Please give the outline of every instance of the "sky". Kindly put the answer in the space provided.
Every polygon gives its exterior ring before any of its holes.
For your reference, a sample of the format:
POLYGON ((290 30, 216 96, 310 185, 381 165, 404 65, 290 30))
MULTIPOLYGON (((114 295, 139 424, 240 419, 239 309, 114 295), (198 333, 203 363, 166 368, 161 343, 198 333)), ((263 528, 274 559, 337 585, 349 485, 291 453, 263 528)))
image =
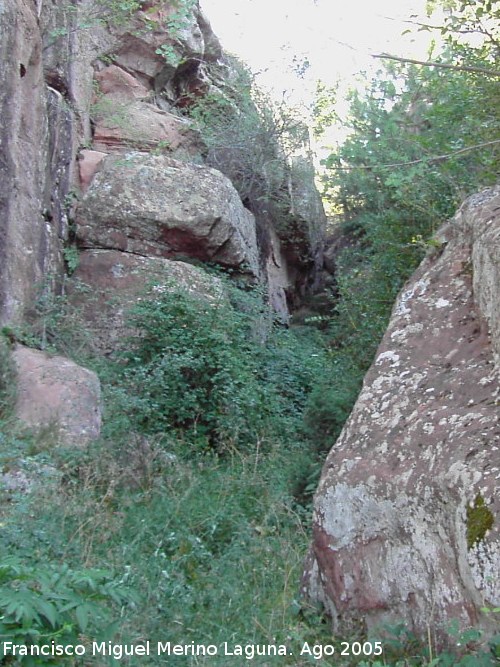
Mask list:
POLYGON ((239 57, 258 73, 257 83, 271 92, 277 100, 284 96, 293 105, 310 105, 318 78, 328 85, 334 85, 337 80, 341 80, 341 91, 345 91, 356 82, 356 75, 363 70, 374 71, 381 62, 371 58, 370 53, 390 52, 395 55, 425 59, 429 40, 428 32, 402 36, 402 32, 412 26, 405 22, 412 14, 424 17, 425 0, 201 0, 200 4, 225 48, 239 57), (294 56, 296 65, 308 60, 310 67, 301 79, 293 72, 294 56))

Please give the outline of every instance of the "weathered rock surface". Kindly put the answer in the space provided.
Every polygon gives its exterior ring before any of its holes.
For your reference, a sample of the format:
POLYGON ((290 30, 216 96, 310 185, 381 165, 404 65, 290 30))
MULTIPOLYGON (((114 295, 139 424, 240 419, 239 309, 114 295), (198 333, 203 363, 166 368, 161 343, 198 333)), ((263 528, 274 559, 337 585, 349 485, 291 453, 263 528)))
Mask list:
POLYGON ((104 107, 102 113, 96 114, 93 147, 99 151, 129 151, 133 149, 144 151, 149 150, 153 151, 168 152, 174 156, 181 147, 184 157, 192 157, 200 153, 201 147, 196 135, 192 130, 189 123, 174 115, 145 102, 123 103, 112 102, 110 106, 104 107))
MULTIPOLYGON (((185 25, 175 40, 169 37, 168 19, 176 10, 175 3, 152 1, 128 27, 110 28, 112 20, 101 22, 93 0, 83 0, 68 12, 68 5, 52 0, 33 2, 26 0, 5 0, 0 8, 0 58, 4 66, 0 68, 0 147, 3 158, 0 162, 0 322, 22 321, 42 282, 56 281, 64 269, 60 251, 68 233, 67 214, 67 196, 77 182, 78 173, 75 169, 78 145, 91 139, 90 111, 93 95, 94 62, 105 94, 116 99, 133 91, 138 106, 144 96, 156 88, 155 76, 160 73, 164 82, 177 78, 172 93, 203 59, 219 57, 220 47, 207 22, 196 7, 189 25, 185 25), (163 56, 155 52, 161 45, 173 42, 181 60, 193 58, 191 70, 182 74, 176 65, 168 77, 164 70, 169 68, 163 56), (118 65, 122 62, 129 67, 105 76, 100 73, 97 58, 116 52, 118 65), (151 11, 155 6, 158 20, 154 30, 144 30, 147 21, 156 18, 151 11), (138 28, 142 28, 141 37, 133 37, 138 28)), ((151 149, 151 142, 162 141, 175 151, 181 140, 183 124, 145 103, 140 108, 133 107, 131 115, 136 134, 145 131, 141 145, 151 149)), ((137 139, 126 134, 117 140, 137 144, 137 139)), ((111 127, 110 144, 117 144, 116 128, 111 127)))
MULTIPOLYGON (((73 217, 74 192, 90 190, 87 202, 95 201, 96 188, 91 184, 99 171, 108 172, 107 153, 125 154, 130 149, 153 153, 149 168, 142 164, 141 175, 164 155, 185 161, 202 162, 205 149, 189 120, 180 116, 178 111, 216 86, 231 85, 231 70, 221 59, 221 45, 195 2, 191 13, 180 18, 177 3, 159 0, 144 3, 134 17, 112 16, 107 5, 97 7, 92 0, 81 0, 76 8, 53 0, 35 3, 27 0, 6 0, 0 9, 0 58, 9 65, 0 69, 0 139, 3 158, 0 162, 0 323, 22 321, 42 288, 58 291, 64 271, 63 250, 69 235, 68 217, 73 217), (218 62, 217 73, 209 71, 208 64, 218 62)), ((300 247, 276 241, 270 254, 255 241, 255 221, 237 198, 228 181, 208 169, 187 164, 176 172, 184 174, 168 192, 171 202, 159 216, 155 208, 160 202, 158 190, 151 198, 141 177, 137 181, 143 208, 150 198, 153 216, 140 221, 138 209, 129 211, 120 190, 127 180, 124 175, 113 190, 114 204, 109 230, 89 233, 96 219, 87 219, 81 228, 83 244, 154 256, 175 257, 186 256, 238 268, 261 278, 268 288, 272 305, 286 320, 288 296, 313 285, 320 252, 314 233, 313 205, 298 213, 297 226, 301 230, 300 247), (192 193, 187 204, 179 189, 189 187, 192 193)), ((294 209, 299 212, 302 182, 294 185, 294 209)), ((277 227, 271 215, 262 222, 262 227, 277 227)), ((161 182, 158 169, 153 180, 161 182)))
POLYGON ((488 323, 497 365, 500 365, 500 226, 499 222, 500 210, 500 185, 493 189, 471 197, 464 203, 456 217, 456 223, 471 240, 472 246, 471 268, 473 279, 473 288, 475 300, 488 323))
POLYGON ((96 351, 108 355, 126 345, 126 338, 132 333, 127 321, 127 315, 131 308, 141 299, 154 297, 155 293, 171 288, 178 289, 201 296, 211 301, 225 298, 221 282, 201 269, 185 262, 140 256, 113 250, 87 250, 80 254, 80 262, 69 287, 72 303, 81 310, 86 323, 93 333, 92 343, 96 351))
POLYGON ((323 250, 325 229, 327 221, 321 197, 315 185, 315 172, 312 157, 308 159, 301 157, 292 160, 291 169, 290 194, 292 225, 295 234, 288 232, 292 238, 297 239, 291 245, 287 236, 287 245, 291 264, 303 265, 307 283, 304 288, 311 290, 316 288, 319 283, 319 276, 323 263, 323 250))
POLYGON ((201 166, 181 162, 165 156, 131 153, 122 158, 109 157, 104 160, 82 202, 77 215, 79 244, 88 248, 107 248, 152 257, 178 258, 187 257, 214 262, 258 276, 259 264, 254 219, 252 214, 244 208, 231 182, 218 171, 201 166))
POLYGON ((143 84, 128 72, 115 65, 111 65, 95 72, 95 79, 98 85, 98 90, 92 112, 94 125, 93 148, 97 150, 123 152, 132 148, 145 151, 150 150, 160 150, 174 155, 181 146, 185 157, 193 156, 200 153, 202 147, 200 141, 188 120, 160 108, 150 101, 154 98, 153 89, 143 84))
POLYGON ((498 346, 497 318, 500 283, 497 278, 500 199, 499 189, 471 198, 441 233, 444 245, 424 262, 399 296, 387 330, 352 414, 326 461, 315 500, 313 543, 305 577, 305 589, 311 597, 324 602, 339 629, 361 619, 370 627, 403 621, 422 634, 429 628, 437 633, 454 618, 463 626, 477 623, 487 628, 492 619, 480 613, 481 607, 500 605, 500 457, 499 378, 492 351, 498 346), (489 320, 493 341, 492 346, 481 310, 489 320))
POLYGON ((17 418, 36 431, 47 430, 47 437, 54 438, 54 444, 83 446, 99 436, 101 419, 100 384, 95 373, 78 365, 69 359, 59 356, 50 357, 46 353, 18 345, 13 353, 13 357, 17 374, 17 393, 16 414, 17 418))
POLYGON ((288 300, 287 295, 292 293, 294 289, 296 276, 289 265, 285 256, 278 237, 272 227, 269 231, 270 248, 264 268, 268 290, 268 298, 270 307, 278 316, 283 322, 287 322, 289 318, 288 300))
POLYGON ((141 83, 127 71, 121 68, 113 64, 96 71, 94 78, 98 85, 100 94, 109 98, 126 102, 145 99, 148 96, 150 89, 141 83))
MULTIPOLYGON (((6 0, 0 7, 0 60, 3 64, 0 70, 0 322, 11 321, 21 318, 26 304, 33 296, 34 287, 58 268, 57 251, 61 220, 54 219, 50 198, 46 196, 52 173, 58 166, 50 162, 56 162, 62 138, 58 133, 59 125, 49 133, 49 108, 42 63, 42 45, 33 3, 19 0, 6 0)), ((59 100, 55 93, 52 99, 52 117, 62 113, 59 100)))
POLYGON ((76 11, 68 11, 68 5, 52 0, 33 2, 26 0, 5 0, 0 7, 0 150, 2 157, 0 164, 0 323, 22 320, 33 301, 41 285, 54 284, 63 271, 61 250, 68 233, 67 196, 75 182, 75 157, 79 141, 90 139, 89 107, 93 93, 91 60, 110 45, 103 27, 90 31, 78 29, 79 21, 88 19, 93 0, 81 0, 76 11))
POLYGON ((97 172, 102 161, 107 156, 106 152, 85 149, 80 152, 78 159, 80 183, 80 186, 83 192, 87 190, 94 176, 97 172))
POLYGON ((117 65, 131 73, 148 87, 152 87, 158 91, 170 88, 170 92, 176 94, 171 84, 175 78, 183 80, 182 70, 188 70, 194 74, 198 66, 205 60, 216 60, 221 54, 221 47, 208 22, 197 5, 193 5, 193 12, 180 21, 174 17, 179 9, 176 3, 163 2, 156 0, 138 12, 134 20, 127 25, 114 27, 113 32, 118 43, 113 47, 113 60, 117 65), (178 24, 175 35, 170 34, 168 27, 171 20, 178 24), (166 50, 170 57, 165 58, 161 53, 166 50), (179 65, 174 63, 179 60, 179 65))

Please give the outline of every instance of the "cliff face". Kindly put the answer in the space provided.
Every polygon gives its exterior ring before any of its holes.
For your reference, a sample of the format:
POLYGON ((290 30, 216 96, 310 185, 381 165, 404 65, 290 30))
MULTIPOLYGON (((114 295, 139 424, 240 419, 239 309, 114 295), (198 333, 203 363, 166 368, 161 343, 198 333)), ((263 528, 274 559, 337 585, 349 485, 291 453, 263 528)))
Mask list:
MULTIPOLYGON (((40 290, 59 290, 64 270, 64 248, 75 235, 82 252, 81 264, 87 267, 99 249, 169 260, 193 259, 221 263, 267 286, 272 306, 286 319, 290 297, 312 285, 320 262, 322 230, 325 220, 311 172, 290 197, 288 206, 301 211, 293 218, 304 232, 298 251, 293 243, 284 252, 273 216, 259 219, 259 211, 249 212, 229 180, 204 164, 206 147, 190 121, 180 110, 232 81, 232 70, 223 59, 221 46, 195 2, 170 3, 157 1, 142 3, 140 11, 115 15, 112 3, 84 1, 75 5, 48 1, 6 0, 0 11, 0 55, 5 66, 1 68, 0 119, 1 160, 0 174, 0 323, 22 321, 40 290), (266 226, 271 243, 262 244, 257 233, 258 224, 266 226), (217 64, 217 81, 209 70, 217 64)), ((127 271, 128 263, 116 255, 115 271, 127 271)), ((86 273, 92 288, 92 271, 86 273)))
POLYGON ((0 10, 0 53, 2 64, 0 71, 0 153, 0 273, 1 320, 5 322, 19 316, 32 294, 33 285, 60 269, 59 240, 67 233, 63 216, 58 212, 60 195, 64 196, 64 185, 58 182, 58 167, 69 160, 68 152, 71 129, 71 114, 65 107, 61 94, 45 83, 43 68, 43 45, 36 10, 31 2, 7 0, 0 10))
POLYGON ((471 197, 438 235, 442 245, 431 252, 399 296, 387 330, 348 422, 327 458, 315 498, 312 547, 305 575, 306 594, 326 605, 337 628, 345 629, 350 623, 363 621, 369 628, 404 621, 423 636, 429 628, 439 636, 453 618, 463 626, 477 624, 487 629, 492 620, 480 610, 500 605, 500 441, 498 353, 499 349, 500 249, 500 187, 471 197))

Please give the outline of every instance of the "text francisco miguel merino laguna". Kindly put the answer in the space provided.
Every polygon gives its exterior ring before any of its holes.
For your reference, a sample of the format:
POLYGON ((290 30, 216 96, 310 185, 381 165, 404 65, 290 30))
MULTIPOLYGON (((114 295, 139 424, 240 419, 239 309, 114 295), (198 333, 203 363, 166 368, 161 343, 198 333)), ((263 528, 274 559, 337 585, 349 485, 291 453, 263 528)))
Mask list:
POLYGON ((2 641, 0 645, 3 651, 0 655, 31 656, 82 656, 86 655, 99 656, 110 656, 118 660, 130 656, 168 655, 185 656, 214 656, 218 655, 233 656, 242 656, 249 660, 257 656, 281 656, 288 655, 289 651, 285 645, 271 644, 231 644, 225 641, 220 647, 213 644, 198 644, 194 642, 187 644, 176 644, 169 642, 146 642, 142 644, 115 644, 111 642, 99 642, 95 641, 90 645, 77 644, 73 645, 58 644, 53 641, 43 645, 32 645, 18 644, 8 641, 2 641))

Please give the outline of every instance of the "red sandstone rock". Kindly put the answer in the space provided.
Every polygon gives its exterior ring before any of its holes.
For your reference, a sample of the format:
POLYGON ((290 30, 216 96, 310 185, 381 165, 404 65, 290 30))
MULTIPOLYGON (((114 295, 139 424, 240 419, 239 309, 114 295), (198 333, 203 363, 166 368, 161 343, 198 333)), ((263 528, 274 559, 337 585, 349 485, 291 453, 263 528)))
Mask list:
POLYGON ((80 184, 82 192, 85 192, 89 186, 102 161, 107 154, 106 153, 92 150, 82 150, 79 155, 79 166, 80 184))
POLYGON ((113 98, 95 118, 94 148, 98 150, 111 151, 121 151, 133 148, 139 150, 159 150, 172 153, 183 149, 186 156, 197 154, 200 150, 199 141, 187 121, 144 102, 124 103, 113 98))
POLYGON ((439 635, 452 619, 458 619, 462 627, 477 623, 488 630, 493 620, 480 612, 482 607, 500 606, 500 455, 499 378, 487 325, 474 299, 472 273, 487 271, 475 295, 486 316, 494 311, 500 291, 500 284, 493 281, 500 257, 493 249, 500 230, 500 188, 469 200, 456 218, 440 233, 444 245, 425 260, 399 296, 387 330, 352 413, 326 461, 315 500, 312 554, 307 565, 305 589, 312 598, 324 602, 338 629, 347 628, 352 621, 364 622, 370 627, 404 621, 421 635, 430 630, 439 635), (494 524, 471 546, 470 533, 475 521, 471 508, 480 502, 490 514, 494 524))
POLYGON ((183 257, 215 262, 257 276, 260 272, 254 216, 244 207, 232 183, 217 170, 173 159, 165 156, 128 153, 124 157, 108 156, 80 204, 77 213, 77 233, 81 246, 88 248, 100 248, 115 249, 145 256, 179 259, 183 257))
POLYGON ((127 322, 127 313, 141 298, 154 298, 155 293, 172 288, 178 288, 202 297, 210 301, 216 301, 226 298, 221 283, 217 278, 210 276, 202 269, 181 261, 171 261, 167 259, 141 256, 112 250, 86 250, 80 254, 79 264, 73 276, 69 289, 72 303, 81 310, 87 324, 93 333, 92 340, 95 350, 103 354, 110 354, 126 345, 126 338, 132 334, 127 322), (91 289, 82 289, 82 285, 91 289))
POLYGON ((95 73, 95 79, 98 83, 101 94, 126 101, 131 101, 143 99, 147 96, 150 90, 129 73, 115 65, 111 65, 95 73))
POLYGON ((83 446, 99 436, 101 420, 100 383, 95 373, 78 365, 69 359, 59 356, 51 357, 45 353, 18 345, 12 354, 17 372, 17 394, 16 417, 36 431, 47 429, 50 436, 54 438, 54 444, 61 444, 83 446))

